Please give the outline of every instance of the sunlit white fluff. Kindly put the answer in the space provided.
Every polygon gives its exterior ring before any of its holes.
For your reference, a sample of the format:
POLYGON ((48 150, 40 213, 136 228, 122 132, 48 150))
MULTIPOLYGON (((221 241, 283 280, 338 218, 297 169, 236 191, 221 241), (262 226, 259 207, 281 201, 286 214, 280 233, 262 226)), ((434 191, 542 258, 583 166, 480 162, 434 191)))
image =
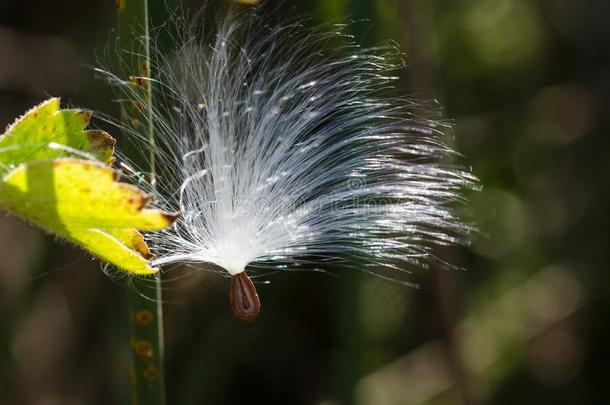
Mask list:
MULTIPOLYGON (((376 273, 385 269, 397 273, 430 261, 433 245, 459 242, 470 229, 457 218, 454 209, 463 189, 472 187, 476 179, 467 172, 439 162, 454 153, 443 143, 442 126, 426 117, 425 109, 407 98, 388 98, 396 71, 402 67, 399 51, 393 47, 362 49, 343 31, 345 27, 307 28, 300 22, 268 25, 257 9, 246 12, 227 11, 180 36, 179 50, 169 53, 153 52, 153 65, 159 76, 153 83, 158 92, 153 110, 157 147, 156 152, 159 200, 167 209, 181 210, 182 216, 169 230, 147 236, 158 258, 153 263, 158 266, 181 262, 216 264, 234 276, 248 267, 298 268, 307 264, 319 268, 349 266, 376 273)), ((111 75, 114 81, 123 84, 130 98, 139 95, 128 82, 111 75)))

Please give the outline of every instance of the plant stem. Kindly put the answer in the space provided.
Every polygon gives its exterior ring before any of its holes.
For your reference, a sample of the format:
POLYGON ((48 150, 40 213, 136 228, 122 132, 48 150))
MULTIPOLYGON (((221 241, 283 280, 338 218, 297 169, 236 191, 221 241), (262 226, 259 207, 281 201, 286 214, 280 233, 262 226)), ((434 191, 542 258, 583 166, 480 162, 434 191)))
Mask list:
POLYGON ((133 361, 132 376, 132 405, 165 405, 165 393, 163 363, 164 337, 163 332, 163 324, 162 301, 160 283, 160 277, 156 276, 155 283, 156 299, 144 298, 138 293, 138 286, 134 285, 129 294, 130 306, 130 341, 133 361))
MULTIPOLYGON (((362 317, 363 299, 362 294, 363 282, 362 273, 355 271, 344 272, 340 301, 340 315, 341 325, 340 336, 342 343, 342 350, 339 356, 338 381, 338 400, 341 405, 354 405, 359 403, 356 394, 356 387, 362 377, 363 369, 363 330, 362 317)), ((375 19, 376 14, 375 3, 367 0, 346 0, 342 6, 347 8, 355 19, 375 19)), ((366 26, 362 23, 351 26, 352 32, 366 45, 374 45, 374 38, 369 37, 374 34, 374 28, 366 26)))
MULTIPOLYGON (((154 299, 146 297, 146 289, 150 287, 150 280, 134 280, 133 286, 129 289, 130 341, 133 365, 132 372, 132 405, 165 405, 164 371, 163 366, 164 344, 161 276, 159 272, 154 278, 154 299)), ((149 25, 150 21, 148 0, 117 0, 118 26, 120 43, 126 55, 130 75, 151 78, 149 25)), ((148 110, 142 114, 146 122, 144 127, 147 133, 150 153, 148 165, 152 185, 155 185, 154 126, 152 118, 152 109, 153 95, 151 81, 145 81, 145 95, 148 99, 148 110)))

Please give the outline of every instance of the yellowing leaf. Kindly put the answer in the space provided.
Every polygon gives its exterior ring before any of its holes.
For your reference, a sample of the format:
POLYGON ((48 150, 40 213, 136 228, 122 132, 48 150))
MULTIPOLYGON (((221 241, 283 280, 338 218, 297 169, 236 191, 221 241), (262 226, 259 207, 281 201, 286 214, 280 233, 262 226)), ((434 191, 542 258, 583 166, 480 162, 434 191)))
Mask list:
POLYGON ((114 171, 106 164, 113 161, 114 139, 104 131, 84 130, 92 117, 90 112, 75 110, 59 110, 60 100, 54 97, 35 107, 14 122, 0 138, 0 177, 0 207, 18 215, 56 234, 85 248, 97 256, 124 270, 138 274, 152 274, 158 270, 150 266, 149 260, 152 256, 139 230, 159 230, 171 224, 177 216, 155 209, 145 208, 149 197, 135 186, 115 181, 114 171))
POLYGON ((0 206, 31 221, 60 236, 84 247, 99 257, 125 270, 138 274, 151 274, 158 271, 150 266, 148 260, 150 253, 141 235, 137 230, 159 230, 171 224, 175 220, 176 215, 153 209, 144 208, 148 198, 141 190, 131 185, 115 181, 113 172, 108 166, 98 162, 66 158, 50 160, 40 160, 21 165, 7 175, 0 184, 0 206))
POLYGON ((0 173, 8 171, 22 163, 40 159, 50 159, 62 157, 82 157, 90 159, 96 159, 102 162, 111 163, 115 141, 109 134, 98 130, 84 130, 91 118, 91 113, 87 111, 73 110, 59 110, 60 98, 52 98, 33 108, 13 123, 0 138, 0 173))

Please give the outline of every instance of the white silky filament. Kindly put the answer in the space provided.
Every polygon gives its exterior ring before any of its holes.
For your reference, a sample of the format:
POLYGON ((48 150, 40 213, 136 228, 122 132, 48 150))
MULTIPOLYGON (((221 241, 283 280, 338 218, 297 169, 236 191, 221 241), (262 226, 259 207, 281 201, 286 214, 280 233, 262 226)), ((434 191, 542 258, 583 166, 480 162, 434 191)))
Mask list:
MULTIPOLYGON (((244 13, 225 12, 219 24, 182 35, 179 49, 172 53, 154 52, 153 64, 159 75, 153 84, 159 92, 152 110, 156 134, 159 201, 167 209, 181 210, 182 215, 172 228, 146 236, 157 255, 155 267, 180 262, 217 264, 233 276, 244 271, 246 266, 283 268, 352 266, 377 274, 385 268, 389 277, 431 260, 433 245, 459 243, 472 228, 459 220, 454 211, 464 189, 475 187, 476 179, 467 171, 441 163, 443 159, 455 153, 442 142, 444 126, 426 117, 421 104, 403 97, 388 98, 396 70, 402 67, 400 52, 394 47, 362 49, 336 27, 309 29, 299 22, 269 25, 255 10, 244 13)), ((129 84, 106 72, 116 83, 123 84, 129 97, 139 97, 129 84)))

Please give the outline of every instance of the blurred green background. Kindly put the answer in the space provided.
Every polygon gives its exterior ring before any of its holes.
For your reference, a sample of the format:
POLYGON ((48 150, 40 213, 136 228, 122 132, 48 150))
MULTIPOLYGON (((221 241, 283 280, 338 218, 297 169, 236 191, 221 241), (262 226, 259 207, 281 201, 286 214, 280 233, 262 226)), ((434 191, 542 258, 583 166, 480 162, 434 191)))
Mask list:
MULTIPOLYGON (((400 80, 405 92, 422 99, 437 99, 455 128, 448 141, 455 144, 484 186, 464 209, 482 231, 470 248, 455 248, 437 253, 467 271, 419 270, 412 275, 419 290, 365 276, 286 273, 266 277, 272 283, 258 286, 265 308, 256 324, 241 324, 230 315, 227 302, 228 280, 209 274, 175 272, 166 284, 167 387, 169 404, 317 404, 321 405, 480 404, 610 404, 610 294, 608 222, 610 165, 606 161, 609 143, 610 116, 605 110, 610 100, 610 3, 606 0, 285 0, 292 12, 311 14, 316 22, 359 20, 352 28, 363 45, 396 40, 406 52, 409 66, 400 80)), ((127 280, 111 280, 89 256, 17 220, 0 215, 0 404, 52 405, 128 404, 130 371, 126 288, 127 280)), ((61 96, 68 103, 116 114, 111 93, 89 68, 111 37, 116 21, 114 1, 42 0, 3 0, 0 4, 0 126, 4 126, 34 104, 50 96, 61 96)))

